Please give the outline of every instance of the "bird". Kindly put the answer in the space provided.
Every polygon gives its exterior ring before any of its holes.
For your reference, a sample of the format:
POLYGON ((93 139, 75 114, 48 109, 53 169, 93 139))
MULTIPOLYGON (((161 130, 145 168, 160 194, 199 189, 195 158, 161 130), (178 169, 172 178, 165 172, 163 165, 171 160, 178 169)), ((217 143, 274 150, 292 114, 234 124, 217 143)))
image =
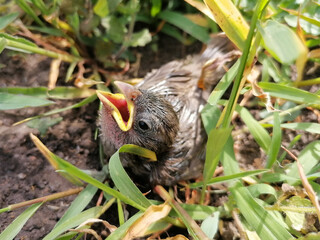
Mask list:
POLYGON ((203 53, 189 56, 184 59, 172 61, 155 70, 148 73, 141 82, 134 86, 121 81, 113 82, 120 92, 112 93, 97 90, 97 95, 102 104, 99 116, 100 137, 106 157, 111 157, 123 144, 134 144, 154 151, 157 157, 157 161, 151 161, 133 154, 121 153, 121 162, 130 175, 137 176, 144 182, 148 182, 153 186, 158 185, 173 186, 179 182, 199 178, 203 170, 205 156, 207 137, 200 114, 213 88, 223 76, 239 54, 239 52, 224 34, 219 34, 212 38, 206 49, 203 53))

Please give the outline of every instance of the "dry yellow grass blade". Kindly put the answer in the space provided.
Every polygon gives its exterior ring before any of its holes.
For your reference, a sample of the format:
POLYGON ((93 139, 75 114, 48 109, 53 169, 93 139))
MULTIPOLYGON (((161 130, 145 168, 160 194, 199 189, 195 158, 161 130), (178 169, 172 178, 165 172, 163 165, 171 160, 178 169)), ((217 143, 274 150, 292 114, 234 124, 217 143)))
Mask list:
POLYGON ((220 27, 224 31, 228 37, 240 50, 244 50, 244 44, 247 37, 249 31, 249 27, 247 23, 231 0, 203 0, 212 13, 214 17, 216 22, 220 27))
POLYGON ((49 81, 48 85, 48 89, 51 90, 55 88, 56 87, 56 83, 59 75, 59 68, 62 60, 60 59, 53 59, 50 66, 49 81))
POLYGON ((145 212, 135 223, 131 225, 123 239, 123 240, 127 240, 136 239, 134 238, 145 236, 145 233, 150 225, 167 216, 171 210, 171 206, 169 204, 165 203, 164 204, 158 205, 151 205, 145 212))

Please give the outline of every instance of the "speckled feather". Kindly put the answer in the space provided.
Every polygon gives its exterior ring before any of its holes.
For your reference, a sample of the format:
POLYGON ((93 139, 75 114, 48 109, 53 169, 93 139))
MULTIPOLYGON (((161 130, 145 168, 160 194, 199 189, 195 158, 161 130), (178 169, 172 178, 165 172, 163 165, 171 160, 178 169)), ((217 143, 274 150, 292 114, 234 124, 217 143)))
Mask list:
POLYGON ((135 87, 143 93, 135 102, 136 109, 132 128, 127 132, 115 131, 112 117, 107 112, 102 110, 100 123, 102 134, 102 139, 105 151, 109 156, 123 144, 130 143, 145 147, 156 152, 158 160, 157 162, 148 162, 144 159, 128 154, 122 154, 122 161, 124 166, 129 168, 132 173, 144 178, 149 178, 150 184, 173 185, 180 181, 198 177, 202 171, 205 154, 206 134, 201 122, 200 113, 212 89, 225 73, 226 69, 239 53, 224 36, 215 36, 202 55, 189 56, 184 60, 170 62, 146 75, 143 81, 135 87), (152 126, 150 131, 141 131, 137 125, 140 118, 144 119, 152 126), (204 81, 204 90, 197 87, 200 76, 204 81), (210 59, 210 63, 204 71, 203 66, 210 59))

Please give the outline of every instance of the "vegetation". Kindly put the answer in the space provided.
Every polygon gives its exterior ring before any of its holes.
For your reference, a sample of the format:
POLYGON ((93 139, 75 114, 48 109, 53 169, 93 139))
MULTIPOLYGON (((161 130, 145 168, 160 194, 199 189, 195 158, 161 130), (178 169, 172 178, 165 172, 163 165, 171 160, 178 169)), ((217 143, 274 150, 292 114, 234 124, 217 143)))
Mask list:
MULTIPOLYGON (((111 81, 113 72, 124 74, 135 59, 133 48, 153 44, 155 50, 159 31, 174 37, 185 44, 192 44, 196 39, 205 43, 210 39, 209 33, 223 30, 226 34, 243 53, 237 63, 231 68, 214 89, 202 114, 203 121, 208 135, 207 150, 203 181, 189 184, 189 188, 197 190, 200 198, 196 204, 178 203, 171 192, 158 185, 155 190, 165 202, 156 202, 142 194, 127 175, 121 164, 119 157, 119 152, 133 152, 148 158, 154 158, 153 152, 130 145, 123 146, 110 159, 109 170, 115 189, 101 182, 107 174, 105 170, 93 177, 50 152, 37 137, 31 135, 32 140, 54 167, 71 182, 78 184, 88 183, 81 191, 68 210, 45 239, 71 239, 76 235, 82 235, 89 230, 92 223, 104 220, 98 218, 115 203, 118 207, 119 227, 114 229, 107 239, 130 239, 164 230, 171 225, 187 228, 192 239, 212 239, 218 231, 219 219, 233 218, 243 239, 319 239, 320 208, 319 204, 320 186, 318 182, 320 163, 320 142, 316 140, 308 145, 296 156, 290 151, 300 139, 298 134, 288 146, 282 146, 283 132, 287 129, 306 131, 315 134, 320 134, 319 123, 297 121, 305 108, 317 112, 320 105, 319 92, 313 93, 301 88, 319 84, 316 69, 310 76, 306 72, 306 66, 317 68, 319 59, 320 5, 315 1, 297 1, 293 0, 271 1, 266 0, 254 1, 249 0, 231 1, 189 0, 185 2, 153 0, 149 1, 109 1, 105 0, 89 1, 50 1, 46 4, 41 0, 18 0, 2 6, 8 13, 0 17, 0 52, 5 48, 23 52, 42 54, 55 59, 52 63, 48 88, 0 88, 0 110, 52 104, 55 98, 85 98, 67 109, 80 107, 96 99, 94 88, 104 88, 111 81), (242 170, 237 161, 233 147, 234 139, 243 132, 249 132, 266 155, 267 159, 263 168, 252 171, 242 170), (211 184, 227 183, 230 194, 227 204, 217 207, 204 204, 211 184), (55 87, 61 61, 70 63, 65 81, 74 83, 74 87, 55 87), (101 206, 85 209, 99 188, 103 191, 106 200, 101 206), (124 217, 122 203, 130 205, 140 211, 128 219, 124 217), (261 120, 257 121, 249 110, 258 106, 265 106, 265 110, 260 112, 261 120), (241 128, 235 129, 232 120, 235 114, 239 115, 244 124, 241 128), (212 177, 219 163, 223 166, 224 176, 212 177), (231 85, 232 91, 229 100, 223 100, 222 96, 231 85), (276 186, 288 184, 293 187, 294 194, 276 186), (254 95, 239 103, 238 97, 254 95), (294 159, 292 163, 285 163, 284 158, 294 159), (224 107, 221 113, 217 105, 224 107), (67 231, 78 227, 77 231, 67 231), (301 185, 306 192, 300 190, 301 185)), ((45 198, 2 208, 0 212, 13 210, 18 207, 32 204, 0 235, 0 239, 13 239, 25 223, 45 202, 60 196, 45 198)), ((65 108, 51 111, 33 118, 45 117, 65 110, 65 108)))

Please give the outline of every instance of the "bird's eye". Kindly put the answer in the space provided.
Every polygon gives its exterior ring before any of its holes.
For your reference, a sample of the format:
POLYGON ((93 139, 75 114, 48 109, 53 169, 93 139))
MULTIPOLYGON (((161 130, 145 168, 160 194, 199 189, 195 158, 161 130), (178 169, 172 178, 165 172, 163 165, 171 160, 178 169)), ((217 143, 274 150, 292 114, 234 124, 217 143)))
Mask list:
POLYGON ((140 129, 144 130, 148 130, 150 127, 149 126, 145 121, 141 120, 138 122, 138 124, 140 129))

